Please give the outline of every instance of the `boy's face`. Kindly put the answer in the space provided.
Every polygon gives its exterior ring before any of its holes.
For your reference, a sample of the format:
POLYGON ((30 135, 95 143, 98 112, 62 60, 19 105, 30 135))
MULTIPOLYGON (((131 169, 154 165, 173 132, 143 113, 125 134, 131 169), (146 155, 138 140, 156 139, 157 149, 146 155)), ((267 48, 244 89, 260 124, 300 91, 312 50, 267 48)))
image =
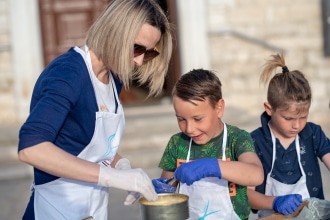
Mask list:
POLYGON ((174 95, 173 100, 173 104, 177 119, 180 130, 187 135, 193 139, 196 144, 205 144, 213 138, 217 136, 221 133, 223 129, 223 125, 220 119, 223 115, 224 109, 224 99, 219 100, 215 107, 212 106, 208 98, 204 101, 199 101, 195 100, 185 101, 174 95))
POLYGON ((309 112, 309 105, 306 105, 305 107, 298 103, 290 105, 288 109, 277 109, 276 111, 272 110, 271 106, 267 103, 265 103, 265 109, 267 114, 271 116, 271 120, 270 124, 273 132, 277 138, 282 139, 287 139, 294 138, 306 125, 309 112))

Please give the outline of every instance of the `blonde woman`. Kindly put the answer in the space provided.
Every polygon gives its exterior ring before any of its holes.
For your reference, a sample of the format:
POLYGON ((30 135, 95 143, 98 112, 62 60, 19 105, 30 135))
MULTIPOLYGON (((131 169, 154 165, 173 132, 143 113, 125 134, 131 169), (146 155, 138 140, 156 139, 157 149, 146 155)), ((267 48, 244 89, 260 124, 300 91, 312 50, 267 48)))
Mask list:
POLYGON ((131 80, 136 79, 142 84, 148 83, 150 90, 149 96, 159 94, 162 89, 172 50, 172 39, 170 25, 166 16, 158 4, 151 0, 112 0, 91 27, 87 34, 85 45, 72 47, 65 53, 56 58, 46 67, 37 80, 32 96, 29 116, 20 129, 18 150, 20 160, 34 167, 34 182, 31 197, 22 219, 83 219, 88 217, 100 220, 108 218, 108 188, 113 187, 131 192, 126 199, 125 204, 131 204, 136 200, 135 195, 142 195, 148 200, 156 200, 157 196, 150 179, 142 169, 132 169, 128 160, 120 156, 117 152, 125 123, 122 106, 118 97, 123 86, 129 88, 131 80))

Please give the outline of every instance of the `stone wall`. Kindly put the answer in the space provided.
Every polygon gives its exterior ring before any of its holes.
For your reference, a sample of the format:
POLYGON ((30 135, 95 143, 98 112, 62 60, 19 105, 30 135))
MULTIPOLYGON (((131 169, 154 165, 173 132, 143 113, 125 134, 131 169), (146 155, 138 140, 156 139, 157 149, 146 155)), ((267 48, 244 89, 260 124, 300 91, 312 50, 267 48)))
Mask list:
POLYGON ((220 78, 223 82, 224 97, 227 104, 245 110, 254 117, 258 117, 263 109, 263 103, 266 99, 266 93, 267 85, 259 84, 259 76, 266 59, 270 58, 270 55, 283 52, 285 56, 287 65, 290 70, 298 69, 304 73, 311 84, 313 99, 309 119, 330 128, 329 111, 330 89, 330 58, 323 55, 323 41, 321 11, 321 1, 299 0, 288 1, 284 0, 238 0, 234 1, 226 0, 208 0, 207 7, 210 52, 211 64, 212 69, 218 72, 220 78))
POLYGON ((29 111, 29 106, 32 90, 35 82, 42 69, 43 63, 41 44, 41 38, 39 26, 40 22, 38 8, 38 0, 0 0, 0 125, 4 126, 8 124, 10 125, 20 123, 26 119, 29 111))
POLYGON ((14 78, 12 73, 13 71, 12 57, 11 48, 10 36, 9 17, 8 0, 0 0, 0 123, 6 123, 16 121, 14 111, 15 107, 14 105, 15 101, 14 88, 14 78))
MULTIPOLYGON (((199 53, 200 59, 207 57, 209 61, 203 61, 212 69, 216 71, 223 83, 223 92, 227 106, 238 109, 242 113, 241 117, 247 117, 258 118, 263 109, 263 102, 265 101, 266 89, 263 85, 259 84, 259 77, 262 66, 272 53, 284 52, 289 69, 299 69, 306 75, 310 82, 313 93, 313 99, 310 114, 310 120, 330 128, 329 111, 330 89, 330 57, 323 57, 323 42, 321 12, 321 1, 301 0, 204 0, 200 1, 194 0, 186 0, 184 10, 191 9, 186 5, 199 3, 205 6, 206 12, 202 13, 203 18, 198 18, 198 13, 194 16, 207 26, 197 30, 208 32, 199 36, 206 36, 209 48, 207 54, 199 53)), ((17 49, 15 42, 9 42, 13 39, 25 39, 10 37, 13 32, 13 25, 9 20, 17 16, 10 16, 10 12, 15 14, 13 10, 18 10, 10 0, 0 0, 0 124, 21 122, 28 111, 28 105, 30 97, 26 95, 31 93, 34 82, 39 72, 39 66, 30 60, 26 61, 33 69, 23 67, 17 68, 21 61, 16 58, 15 64, 12 58, 18 55, 27 59, 31 53, 38 61, 41 54, 33 43, 23 45, 30 45, 31 49, 17 49), (11 5, 11 11, 7 8, 11 5), (16 51, 13 55, 14 47, 16 51)), ((186 20, 181 30, 192 23, 186 20)), ((36 30, 33 29, 31 35, 36 36, 36 30)), ((193 37, 186 33, 185 38, 193 37)), ((190 60, 195 54, 188 55, 190 60)), ((197 46, 188 45, 190 49, 197 46)), ((30 10, 31 15, 36 13, 30 10)), ((26 0, 21 0, 21 5, 26 0)), ((15 0, 15 4, 20 1, 15 0)), ((21 9, 22 13, 26 9, 21 9)))

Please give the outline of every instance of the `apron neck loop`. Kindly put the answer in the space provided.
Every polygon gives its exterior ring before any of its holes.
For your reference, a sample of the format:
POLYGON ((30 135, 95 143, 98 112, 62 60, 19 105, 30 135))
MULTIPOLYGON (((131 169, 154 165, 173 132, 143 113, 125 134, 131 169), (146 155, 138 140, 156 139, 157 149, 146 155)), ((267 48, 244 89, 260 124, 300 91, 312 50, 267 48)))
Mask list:
MULTIPOLYGON (((270 132, 272 140, 273 151, 272 158, 272 166, 270 172, 271 173, 273 169, 276 157, 276 140, 275 135, 274 135, 270 126, 270 124, 268 121, 268 125, 270 132)), ((301 156, 300 155, 300 148, 299 135, 296 135, 295 140, 295 146, 297 154, 298 161, 301 171, 303 174, 304 176, 304 172, 300 161, 301 156)))
MULTIPOLYGON (((223 128, 223 136, 222 151, 222 160, 225 161, 226 161, 226 157, 225 152, 226 148, 227 136, 227 127, 225 123, 223 122, 224 127, 223 128)), ((192 142, 192 138, 190 138, 189 147, 188 153, 187 155, 186 162, 189 162, 191 149, 192 142)))

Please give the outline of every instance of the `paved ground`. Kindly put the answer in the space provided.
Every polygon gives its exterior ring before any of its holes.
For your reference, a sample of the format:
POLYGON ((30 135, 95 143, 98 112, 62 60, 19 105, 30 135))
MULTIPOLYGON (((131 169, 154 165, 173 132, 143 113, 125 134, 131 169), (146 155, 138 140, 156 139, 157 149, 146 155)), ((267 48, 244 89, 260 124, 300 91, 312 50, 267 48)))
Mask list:
MULTIPOLYGON (((24 212, 30 194, 29 189, 32 179, 30 178, 21 178, 17 179, 4 180, 0 181, 0 220, 16 220, 21 219, 22 215, 24 212)), ((127 195, 126 191, 115 189, 110 190, 109 209, 109 213, 111 213, 109 220, 141 220, 141 213, 139 205, 137 202, 131 206, 122 205, 127 195)), ((150 178, 158 178, 160 174, 160 169, 146 169, 145 171, 149 174, 150 178)))
MULTIPOLYGON (((169 104, 164 106, 131 108, 125 109, 126 119, 126 129, 124 134, 120 153, 131 160, 133 166, 143 168, 151 178, 155 178, 159 177, 161 171, 156 167, 170 135, 178 131, 172 108, 169 104)), ((29 198, 29 189, 32 179, 31 180, 32 168, 17 161, 17 141, 18 125, 13 125, 4 127, 0 125, 0 147, 1 151, 0 158, 0 219, 9 220, 15 220, 20 219, 25 209, 26 204, 29 198)), ((121 190, 113 189, 110 193, 110 197, 109 210, 110 214, 109 219, 114 220, 141 220, 141 215, 140 208, 138 203, 131 206, 124 206, 123 202, 126 196, 126 192, 121 190)), ((259 118, 248 114, 247 112, 232 108, 227 108, 225 115, 225 122, 236 125, 249 131, 256 127, 259 123, 259 118)), ((322 166, 324 189, 326 197, 330 201, 330 173, 322 166)), ((326 132, 330 137, 330 130, 328 127, 326 132)), ((251 220, 256 219, 255 215, 251 215, 251 220)))

